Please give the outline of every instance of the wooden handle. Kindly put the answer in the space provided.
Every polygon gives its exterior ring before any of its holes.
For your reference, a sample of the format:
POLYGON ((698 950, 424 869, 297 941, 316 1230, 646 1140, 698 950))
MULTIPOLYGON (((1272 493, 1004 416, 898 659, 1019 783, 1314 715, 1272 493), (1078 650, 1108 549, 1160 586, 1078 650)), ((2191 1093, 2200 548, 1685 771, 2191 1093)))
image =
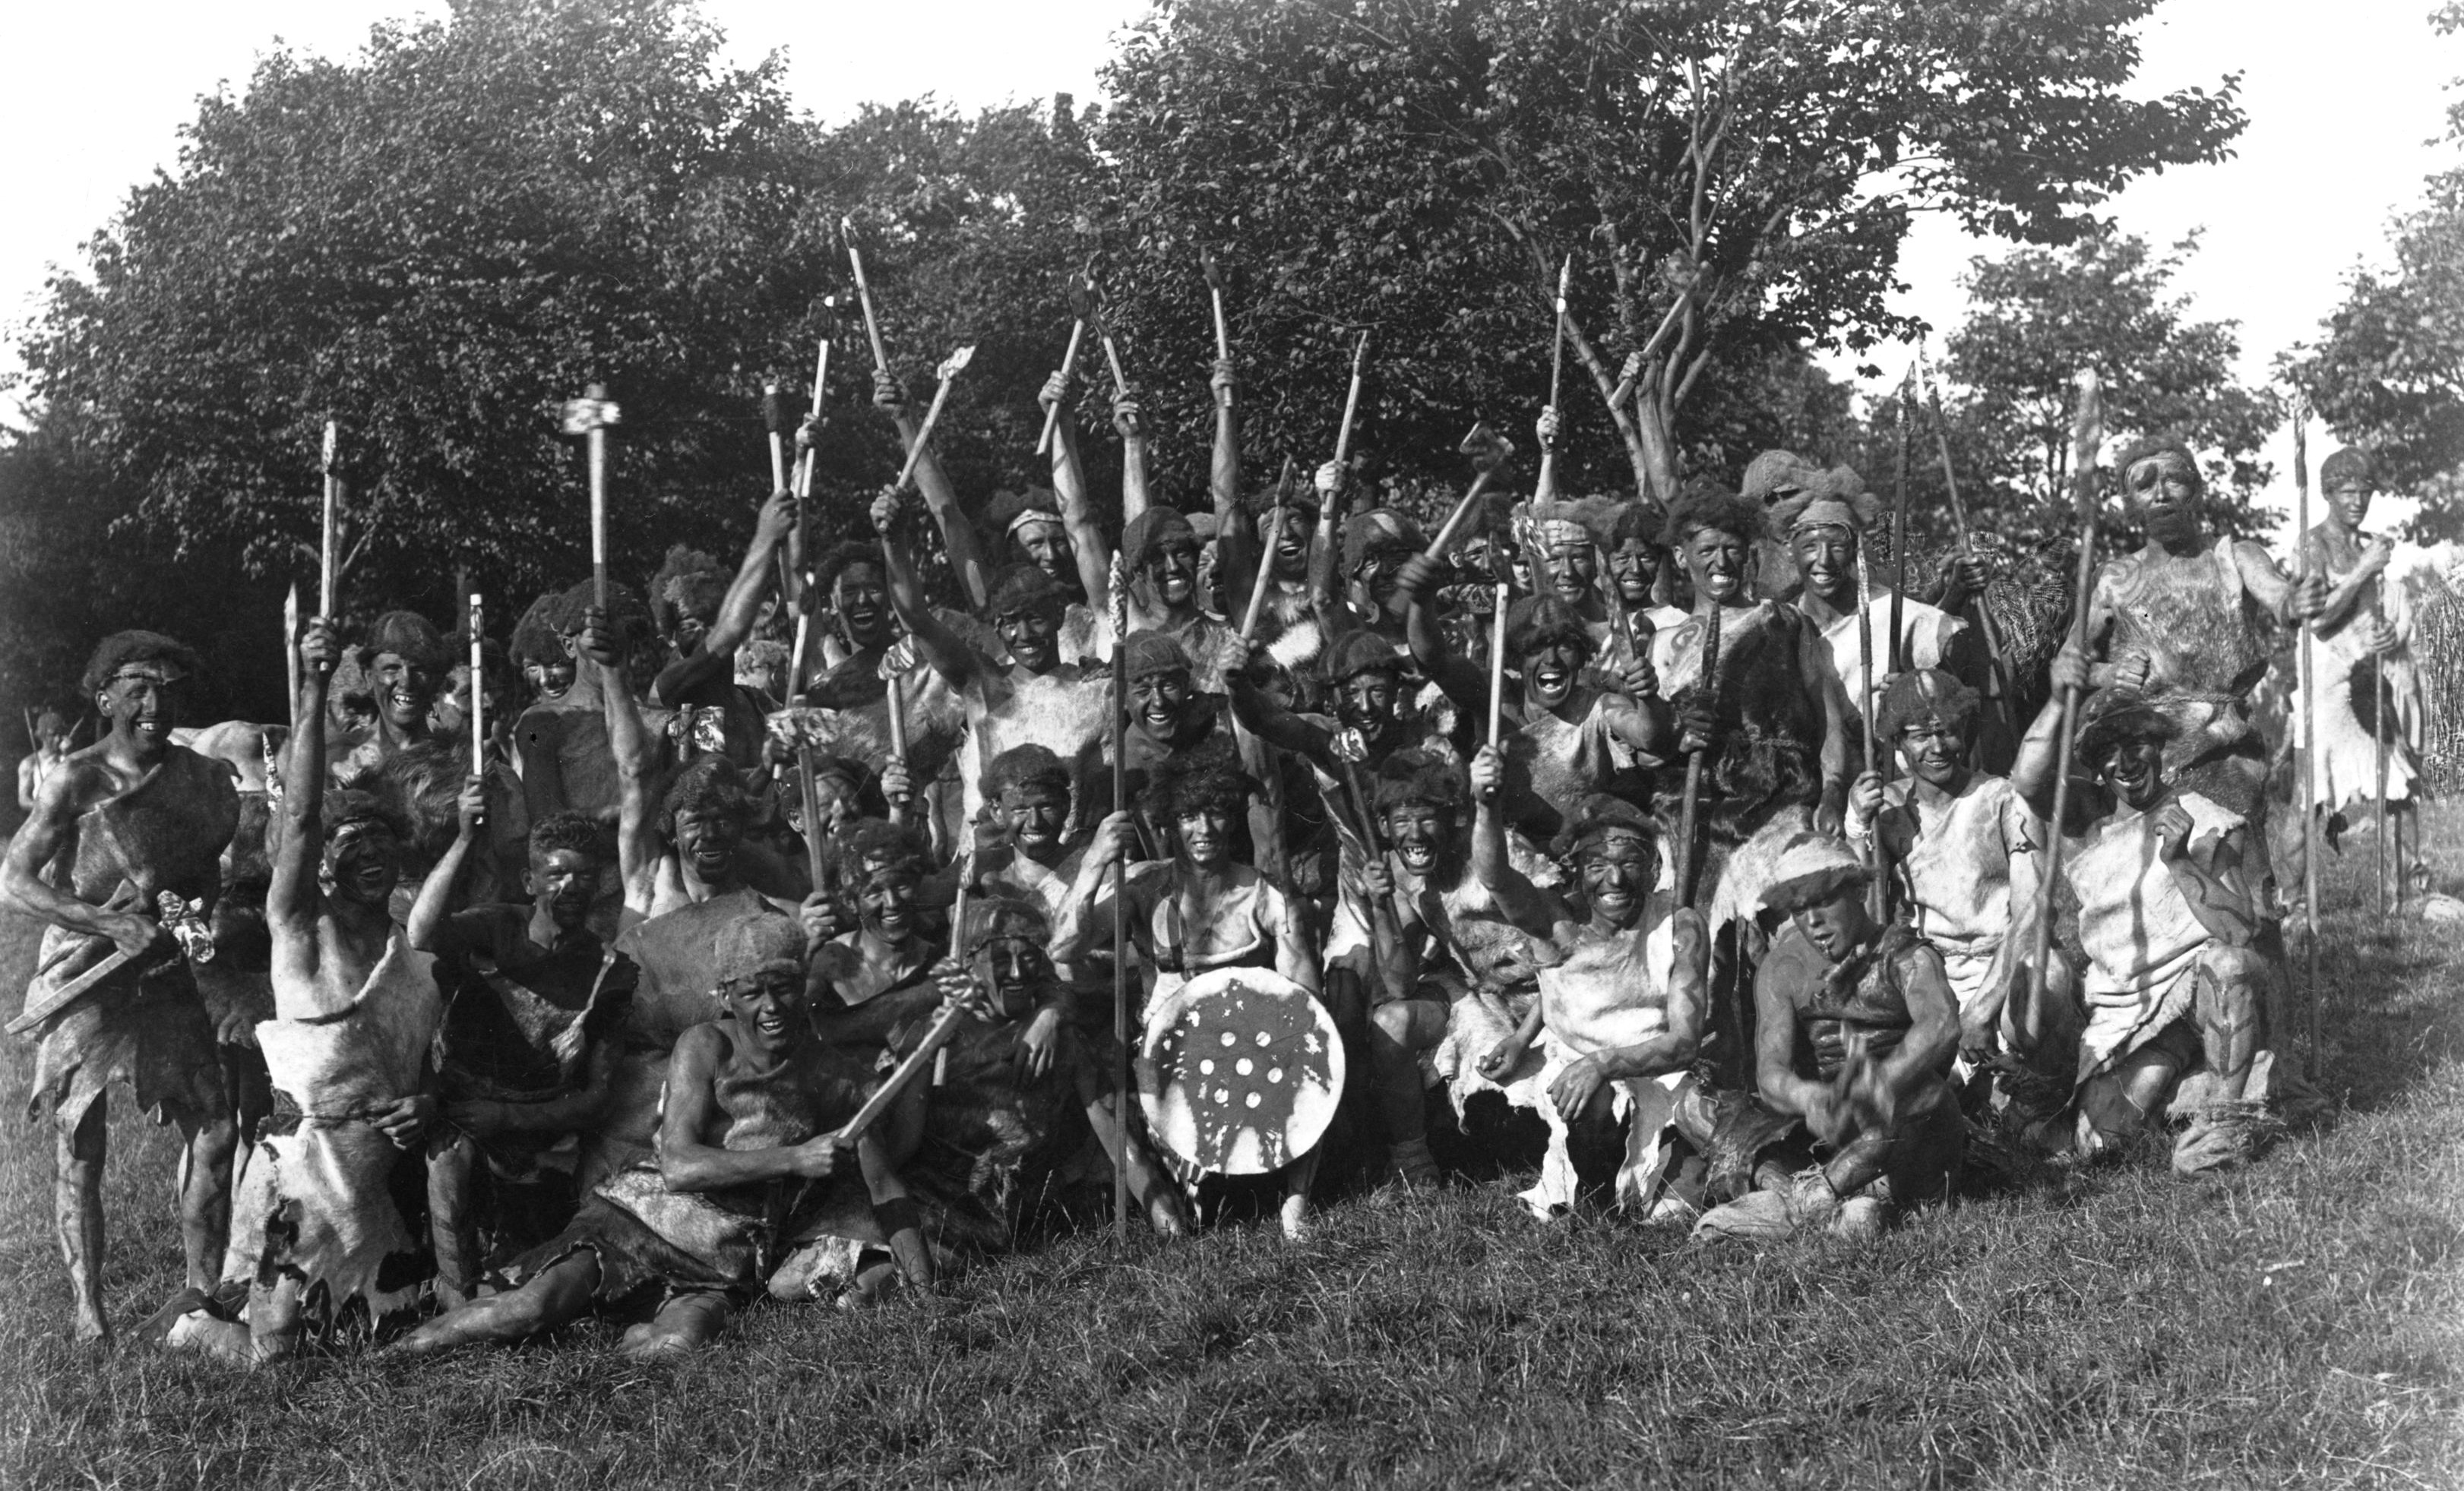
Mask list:
POLYGON ((1073 322, 1061 371, 1064 377, 1064 399, 1056 401, 1047 412, 1042 433, 1035 448, 1036 453, 1045 454, 1048 452, 1055 438, 1063 405, 1066 400, 1067 382, 1074 374, 1087 324, 1083 318, 1073 322))

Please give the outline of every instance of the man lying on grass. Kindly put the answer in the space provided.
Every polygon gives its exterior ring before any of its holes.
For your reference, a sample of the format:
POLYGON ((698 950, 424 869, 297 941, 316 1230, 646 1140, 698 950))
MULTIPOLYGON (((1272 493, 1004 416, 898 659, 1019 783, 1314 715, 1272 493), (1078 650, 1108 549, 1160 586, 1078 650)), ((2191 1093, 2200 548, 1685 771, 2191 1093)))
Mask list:
MULTIPOLYGON (((568 1323, 598 1307, 650 1311, 624 1333, 622 1349, 630 1356, 659 1355, 709 1346, 739 1305, 760 1292, 782 1243, 829 1200, 849 1158, 837 1133, 864 1104, 863 1070, 819 1041, 808 1014, 803 932, 792 918, 763 913, 732 922, 718 932, 715 963, 723 1019, 691 1027, 679 1040, 667 1076, 655 1162, 636 1165, 602 1183, 562 1234, 517 1262, 528 1279, 515 1291, 476 1300, 436 1317, 404 1339, 400 1349, 426 1353, 471 1342, 513 1343, 568 1323)), ((887 1137, 869 1131, 856 1143, 854 1156, 873 1216, 901 1274, 913 1285, 930 1286, 933 1267, 887 1137)), ((920 1084, 902 1095, 902 1106, 922 1099, 920 1084)))
POLYGON ((1965 1124, 1947 1081, 1959 1036, 1959 1013, 1938 954, 1905 924, 1878 921, 1867 905, 1869 874, 1839 840, 1807 835, 1790 846, 1763 904, 1789 916, 1756 972, 1756 1103, 1683 1101, 1676 1116, 1682 1134, 1712 1156, 1715 1182, 1726 1157, 1751 1167, 1757 1191, 1704 1215, 1696 1235, 1776 1239, 1820 1227, 1850 1237, 1878 1236, 1897 1209, 1948 1198, 1965 1154, 1965 1124))

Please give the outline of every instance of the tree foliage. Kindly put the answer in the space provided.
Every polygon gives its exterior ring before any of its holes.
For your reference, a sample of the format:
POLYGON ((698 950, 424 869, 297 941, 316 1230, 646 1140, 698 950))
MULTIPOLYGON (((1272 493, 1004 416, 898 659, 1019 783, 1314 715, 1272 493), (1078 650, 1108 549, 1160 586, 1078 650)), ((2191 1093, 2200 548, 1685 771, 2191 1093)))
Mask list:
MULTIPOLYGON (((2390 236, 2395 267, 2387 273, 2357 268, 2348 281, 2344 302, 2322 324, 2323 338, 2293 353, 2287 369, 2340 437, 2371 449, 2387 484, 2426 499, 2415 537, 2425 539, 2464 534, 2464 164, 2431 176, 2423 205, 2396 218, 2390 236)), ((2464 31, 2464 3, 2449 3, 2432 19, 2442 35, 2464 31)), ((2464 101, 2449 108, 2448 142, 2464 147, 2464 101)))
MULTIPOLYGON (((1554 283, 1565 255, 1574 255, 1575 374, 1598 392, 1573 426, 1573 464, 1597 481, 1615 464, 1664 493, 1686 459, 1731 467, 1751 452, 1708 449, 1703 409, 1752 387, 1756 364, 1822 343, 1859 348, 1913 329, 1888 309, 1900 246, 1915 212, 1949 211, 1971 229, 2041 243, 2066 243, 2096 227, 2096 206, 2144 171, 2218 157, 2241 124, 2233 79, 2145 101, 2121 96, 2139 60, 2129 31, 2152 0, 1951 0, 1922 4, 1644 4, 1635 0, 1346 0, 1308 7, 1265 0, 1167 0, 1128 39, 1106 77, 1116 101, 1097 139, 1119 171, 1122 216, 1111 251, 1140 346, 1201 366, 1206 321, 1198 257, 1208 248, 1243 270, 1235 335, 1263 394, 1251 407, 1267 444, 1329 449, 1353 329, 1378 335, 1373 441, 1408 460, 1449 453, 1470 414, 1532 408, 1546 400, 1554 283), (1635 404, 1614 401, 1627 353, 1639 353, 1635 404)), ((1205 415, 1196 389, 1179 391, 1173 412, 1193 428, 1205 415)))

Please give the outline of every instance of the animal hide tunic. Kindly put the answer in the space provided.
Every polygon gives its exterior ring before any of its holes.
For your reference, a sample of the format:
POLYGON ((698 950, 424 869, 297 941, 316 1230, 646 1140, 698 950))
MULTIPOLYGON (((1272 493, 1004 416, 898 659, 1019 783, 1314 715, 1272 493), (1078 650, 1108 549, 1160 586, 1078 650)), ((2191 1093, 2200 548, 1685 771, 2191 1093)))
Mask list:
MULTIPOLYGON (((2408 801, 2413 795, 2422 725, 2421 694, 2410 645, 2410 606, 2403 604, 2401 589, 2385 586, 2383 576, 2366 583, 2342 625, 2316 633, 2313 648, 2316 749, 2311 757, 2312 800, 2334 812, 2359 800, 2375 800, 2379 788, 2380 735, 2386 738, 2386 796, 2388 801, 2408 801), (2398 648, 2382 659, 2368 652, 2366 642, 2373 614, 2383 614, 2398 633, 2398 648)), ((2340 585, 2360 561, 2358 549, 2347 550, 2348 562, 2338 568, 2336 548, 2322 524, 2309 535, 2303 546, 2314 573, 2324 574, 2331 586, 2340 585)), ((2293 739, 2300 739, 2300 691, 2293 691, 2293 739)))
POLYGON ((369 1118, 420 1091, 442 1011, 429 954, 411 950, 396 924, 376 965, 348 1001, 333 1009, 317 982, 297 986, 277 973, 275 983, 277 1017, 255 1027, 276 1100, 234 1199, 225 1279, 270 1283, 285 1274, 300 1280, 302 1304, 312 1318, 328 1322, 353 1299, 364 1301, 373 1318, 410 1305, 424 1273, 422 1242, 394 1198, 394 1171, 410 1160, 369 1118))
POLYGON ((2148 660, 2147 701, 2172 720, 2178 734, 2165 746, 2167 778, 2204 794, 2231 812, 2252 819, 2262 813, 2267 763, 2265 743, 2251 722, 2249 696, 2270 667, 2276 631, 2274 620, 2246 586, 2233 540, 2217 539, 2194 560, 2166 565, 2156 581, 2137 555, 2108 563, 2099 571, 2095 586, 2112 608, 2113 627, 2105 652, 2113 660, 2136 654, 2148 660))

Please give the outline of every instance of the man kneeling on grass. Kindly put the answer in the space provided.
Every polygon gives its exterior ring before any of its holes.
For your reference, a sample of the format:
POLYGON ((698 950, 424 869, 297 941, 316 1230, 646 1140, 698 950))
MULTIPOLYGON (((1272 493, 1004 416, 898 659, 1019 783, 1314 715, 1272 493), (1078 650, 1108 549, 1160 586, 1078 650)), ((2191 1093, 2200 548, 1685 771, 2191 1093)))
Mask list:
MULTIPOLYGON (((716 936, 717 996, 728 1013, 681 1035, 666 1081, 654 1161, 624 1170, 598 1188, 564 1232, 516 1265, 530 1277, 520 1288, 450 1309, 403 1340, 405 1351, 432 1351, 468 1342, 515 1342, 573 1321, 595 1307, 650 1306, 652 1315, 626 1330, 622 1350, 646 1357, 712 1344, 738 1306, 760 1292, 782 1245, 811 1214, 826 1206, 848 1166, 838 1132, 864 1103, 863 1075, 819 1041, 806 1007, 803 931, 788 917, 760 913, 726 925, 716 936)), ((933 1270, 907 1191, 891 1165, 888 1137, 868 1131, 853 1149, 875 1220, 901 1273, 915 1286, 930 1285, 933 1270)))
POLYGON ((1821 1227, 1846 1236, 1877 1236, 1898 1208, 1948 1198, 1964 1155, 1966 1127, 1947 1081, 1959 1036, 1959 1013, 1938 954, 1906 925, 1876 920, 1866 903, 1869 874, 1839 841, 1808 835, 1789 848, 1764 905, 1790 916, 1756 973, 1757 1101, 1718 1103, 1696 1097, 1678 1105, 1679 1131, 1712 1156, 1715 1181, 1724 1158, 1750 1168, 1757 1191, 1703 1216, 1696 1234, 1774 1239, 1821 1227), (1815 1163, 1798 1173, 1793 1164, 1808 1157, 1815 1163))

